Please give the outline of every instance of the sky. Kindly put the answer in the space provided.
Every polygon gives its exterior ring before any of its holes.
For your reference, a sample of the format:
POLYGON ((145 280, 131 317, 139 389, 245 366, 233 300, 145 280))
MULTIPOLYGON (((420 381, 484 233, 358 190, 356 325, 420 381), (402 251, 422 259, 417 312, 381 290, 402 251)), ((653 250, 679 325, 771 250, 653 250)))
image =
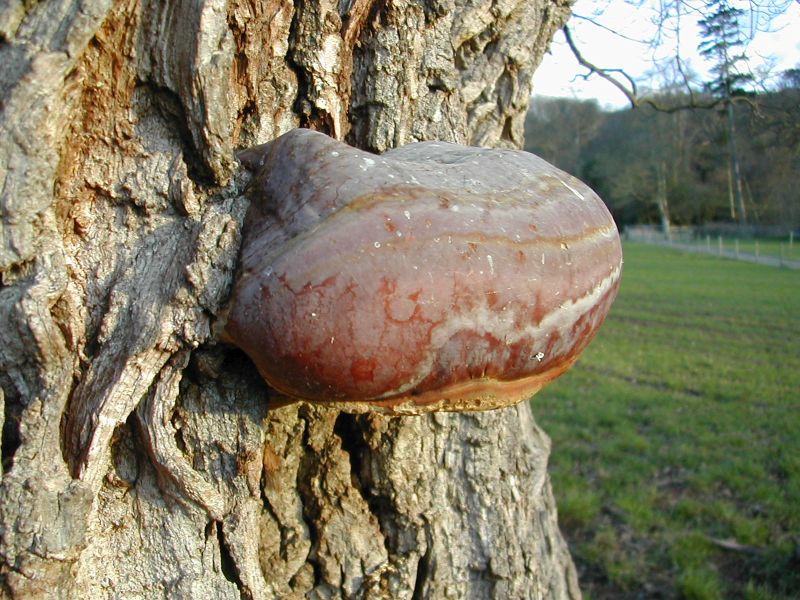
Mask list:
MULTIPOLYGON (((651 40, 657 30, 651 19, 660 0, 645 0, 642 7, 638 9, 620 0, 577 0, 573 7, 573 13, 588 18, 617 32, 613 33, 585 19, 574 16, 568 23, 574 39, 585 59, 600 67, 621 68, 637 79, 640 87, 654 81, 646 75, 653 70, 653 56, 657 59, 674 54, 676 46, 691 68, 702 76, 707 75, 709 66, 696 51, 700 39, 696 23, 700 17, 693 15, 682 18, 680 36, 665 34, 663 47, 654 51, 647 45, 633 40, 651 40)), ((596 76, 585 82, 579 75, 588 72, 578 64, 566 43, 563 33, 559 30, 548 53, 534 76, 534 95, 570 97, 585 99, 596 98, 603 108, 621 108, 628 105, 626 98, 609 83, 596 76)), ((793 1, 784 15, 773 21, 769 31, 758 31, 745 50, 752 70, 769 68, 770 72, 777 73, 800 65, 800 1, 793 1)), ((733 1, 734 5, 746 8, 749 2, 733 1)))

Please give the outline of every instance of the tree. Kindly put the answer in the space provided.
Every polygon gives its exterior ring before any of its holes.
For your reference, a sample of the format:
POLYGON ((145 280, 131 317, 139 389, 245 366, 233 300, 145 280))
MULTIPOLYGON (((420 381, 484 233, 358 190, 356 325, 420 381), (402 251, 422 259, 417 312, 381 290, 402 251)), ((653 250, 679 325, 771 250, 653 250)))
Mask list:
POLYGON ((583 101, 564 98, 537 98, 528 112, 525 123, 525 149, 538 155, 562 169, 580 178, 583 177, 582 152, 601 125, 604 116, 595 100, 583 101))
POLYGON ((796 191, 800 182, 800 86, 791 86, 791 71, 776 91, 760 94, 754 98, 756 111, 737 109, 737 130, 741 132, 739 150, 742 171, 746 182, 745 191, 752 209, 753 216, 759 223, 779 225, 786 231, 800 227, 800 208, 797 201, 796 191))
POLYGON ((715 77, 706 85, 711 95, 721 99, 726 118, 726 126, 729 161, 729 186, 733 218, 733 200, 738 210, 738 219, 743 226, 747 223, 741 172, 737 147, 734 109, 733 102, 735 98, 747 94, 742 86, 753 82, 753 75, 739 69, 739 65, 747 60, 743 54, 737 53, 744 45, 744 40, 740 30, 739 19, 744 14, 743 10, 733 7, 725 0, 713 0, 707 4, 711 12, 698 22, 703 40, 699 46, 700 54, 713 62, 712 73, 715 77))
MULTIPOLYGON (((588 71, 581 77, 599 76, 615 86, 628 100, 632 108, 647 107, 669 113, 698 109, 720 109, 725 121, 720 141, 727 149, 727 180, 730 219, 739 219, 743 225, 747 222, 744 188, 748 189, 748 196, 752 198, 750 182, 744 184, 740 145, 742 141, 737 138, 737 122, 741 120, 734 105, 746 106, 756 102, 753 96, 756 78, 745 68, 746 58, 742 50, 755 33, 771 31, 776 19, 787 11, 791 3, 784 0, 771 0, 764 2, 750 2, 746 11, 735 7, 726 0, 669 0, 650 7, 651 19, 658 29, 652 39, 637 41, 653 50, 653 72, 663 83, 641 93, 635 79, 621 69, 598 66, 587 58, 591 51, 583 53, 578 39, 567 26, 563 27, 567 43, 579 64, 588 71), (698 23, 703 40, 699 47, 701 54, 711 61, 713 78, 700 89, 697 78, 681 55, 682 23, 689 17, 696 18, 697 13, 704 16, 698 23), (675 49, 663 54, 667 41, 675 43, 675 49), (749 20, 748 32, 744 32, 743 20, 749 20)), ((623 38, 627 36, 614 31, 614 23, 604 22, 602 10, 591 16, 576 15, 579 24, 585 23, 608 30, 623 38)), ((666 209, 663 169, 653 169, 659 205, 666 209)), ((662 226, 666 227, 668 210, 660 210, 662 226)), ((767 88, 768 75, 762 73, 761 85, 767 88)), ((631 0, 627 0, 631 4, 641 4, 631 0)))
MULTIPOLYGON (((592 103, 568 99, 537 98, 528 114, 526 148, 547 158, 559 167, 577 173, 601 194, 619 224, 660 223, 664 230, 671 224, 688 225, 727 219, 729 214, 728 183, 728 154, 717 149, 724 146, 726 138, 713 111, 701 109, 664 112, 645 105, 637 109, 594 113, 586 110, 592 103), (582 141, 579 147, 574 144, 578 134, 582 141)), ((740 133, 739 155, 753 220, 759 224, 789 230, 797 225, 794 192, 798 184, 798 112, 797 89, 788 88, 759 94, 735 106, 736 128, 740 133)), ((653 97, 662 105, 680 104, 687 99, 665 94, 653 97)))
MULTIPOLYGON (((619 224, 659 222, 665 234, 669 234, 671 223, 684 224, 695 222, 713 200, 699 182, 693 170, 701 158, 700 148, 705 144, 704 112, 711 116, 710 111, 686 111, 664 112, 645 105, 634 111, 601 112, 595 103, 563 98, 536 98, 526 120, 526 148, 587 181, 599 191, 619 224)), ((686 98, 665 93, 654 97, 661 105, 668 106, 684 102, 686 98)))
POLYGON ((781 79, 779 85, 779 89, 784 90, 800 90, 800 67, 796 67, 787 70, 782 73, 781 79))
POLYGON ((579 597, 573 565, 559 532, 546 466, 550 442, 533 421, 528 404, 490 413, 406 418, 340 414, 334 409, 296 404, 279 408, 244 354, 215 343, 214 326, 235 272, 247 174, 238 168, 233 153, 298 126, 312 127, 374 152, 421 139, 520 147, 532 72, 569 12, 568 3, 557 0, 480 5, 431 2, 286 3, 52 0, 8 5, 0 14, 0 150, 2 209, 0 225, 0 390, 3 478, 0 487, 0 570, 4 598, 168 597, 173 598, 414 597, 579 597))
MULTIPOLYGON (((687 18, 696 19, 697 15, 702 15, 701 24, 724 5, 722 20, 729 19, 726 27, 730 27, 730 11, 739 11, 735 16, 735 35, 730 35, 729 40, 753 39, 756 34, 763 32, 774 32, 775 21, 787 12, 794 0, 750 0, 747 11, 732 8, 729 2, 714 0, 667 0, 647 5, 640 0, 625 0, 626 4, 632 5, 648 16, 656 28, 651 36, 643 38, 627 35, 617 28, 621 25, 610 20, 605 9, 609 5, 598 0, 588 0, 577 5, 577 11, 595 6, 591 14, 574 14, 569 26, 562 27, 567 44, 578 63, 586 72, 576 76, 586 79, 597 76, 616 88, 627 100, 632 108, 647 106, 667 113, 696 108, 714 108, 722 104, 724 98, 698 94, 699 78, 682 54, 681 41, 684 37, 684 23, 687 18), (619 67, 599 65, 591 61, 592 48, 583 49, 578 35, 573 34, 572 22, 577 26, 583 25, 604 30, 616 36, 641 45, 643 52, 651 51, 653 67, 646 76, 657 80, 642 90, 638 79, 619 67), (671 102, 664 104, 659 99, 668 88, 672 93, 667 97, 674 100, 675 92, 684 99, 679 103, 671 102), (740 26, 739 18, 746 15, 749 22, 747 37, 740 26)), ((711 27, 719 34, 718 23, 711 27)), ((726 29, 728 35, 734 30, 726 29)))

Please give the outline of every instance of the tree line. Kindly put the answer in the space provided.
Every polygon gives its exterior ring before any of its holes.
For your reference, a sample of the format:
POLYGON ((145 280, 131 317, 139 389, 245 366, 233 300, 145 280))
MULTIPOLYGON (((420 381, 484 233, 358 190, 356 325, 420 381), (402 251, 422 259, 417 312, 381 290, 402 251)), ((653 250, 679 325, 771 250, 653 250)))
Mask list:
MULTIPOLYGON (((728 105, 724 103, 712 108, 692 108, 667 112, 645 104, 633 110, 604 111, 595 100, 535 97, 526 119, 526 148, 590 184, 605 200, 619 225, 650 223, 663 225, 702 225, 719 222, 736 222, 793 229, 800 226, 800 68, 786 71, 776 89, 758 94, 751 94, 728 105), (737 202, 730 158, 730 131, 735 135, 741 181, 742 205, 737 202)), ((661 107, 686 105, 688 100, 682 92, 662 92, 655 95, 661 107)))

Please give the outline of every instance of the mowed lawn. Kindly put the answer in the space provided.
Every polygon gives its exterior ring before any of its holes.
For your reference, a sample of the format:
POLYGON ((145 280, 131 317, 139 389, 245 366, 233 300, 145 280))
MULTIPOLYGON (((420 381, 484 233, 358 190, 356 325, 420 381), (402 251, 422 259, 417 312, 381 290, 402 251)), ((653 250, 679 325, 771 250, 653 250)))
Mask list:
POLYGON ((581 575, 582 588, 588 598, 800 599, 800 272, 630 243, 624 246, 625 261, 621 291, 606 323, 574 369, 531 399, 536 420, 552 438, 551 474, 562 527, 581 575))

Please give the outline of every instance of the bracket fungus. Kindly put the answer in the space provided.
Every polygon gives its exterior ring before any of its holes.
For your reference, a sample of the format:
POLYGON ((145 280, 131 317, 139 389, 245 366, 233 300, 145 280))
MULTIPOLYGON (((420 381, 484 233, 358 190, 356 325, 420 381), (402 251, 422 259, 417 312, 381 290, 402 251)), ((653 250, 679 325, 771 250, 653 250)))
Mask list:
POLYGON ((415 414, 438 410, 482 410, 511 405, 529 397, 568 369, 594 336, 608 312, 618 289, 623 258, 615 223, 600 198, 583 183, 532 154, 520 151, 475 148, 440 142, 413 143, 375 156, 313 131, 297 129, 239 156, 254 175, 249 190, 251 204, 244 223, 240 270, 229 307, 223 338, 246 351, 270 386, 293 399, 332 404, 351 412, 377 410, 392 414, 415 414))

